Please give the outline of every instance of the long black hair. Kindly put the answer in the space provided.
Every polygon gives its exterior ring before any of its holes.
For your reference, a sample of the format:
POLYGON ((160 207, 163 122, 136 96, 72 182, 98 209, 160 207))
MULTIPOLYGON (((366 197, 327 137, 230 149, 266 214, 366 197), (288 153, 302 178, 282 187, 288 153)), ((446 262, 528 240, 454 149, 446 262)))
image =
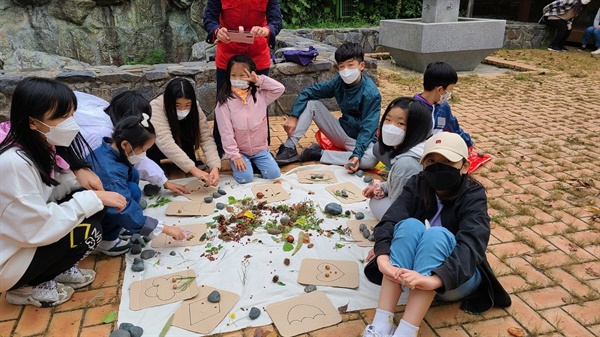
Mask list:
POLYGON ((386 118, 386 117, 393 108, 398 108, 407 111, 407 118, 405 136, 403 142, 396 147, 386 145, 383 141, 381 134, 378 139, 379 147, 379 154, 383 156, 386 153, 390 153, 390 159, 407 151, 426 140, 430 134, 432 129, 432 124, 431 111, 424 103, 409 97, 399 97, 390 102, 383 115, 380 122, 379 128, 380 134, 386 118))
POLYGON ((151 139, 155 138, 155 130, 149 119, 144 120, 144 117, 131 115, 123 118, 117 123, 113 132, 112 139, 119 151, 122 161, 128 163, 126 151, 122 148, 121 143, 125 141, 129 142, 132 147, 132 150, 143 146, 151 139))
MULTIPOLYGON (((49 119, 57 119, 67 116, 69 112, 77 110, 77 100, 72 90, 65 84, 56 80, 37 77, 28 77, 19 82, 13 94, 10 113, 10 129, 5 139, 0 144, 0 154, 15 146, 19 148, 33 164, 40 174, 42 181, 49 186, 56 186, 60 183, 50 176, 53 170, 63 172, 56 164, 55 152, 44 141, 43 137, 38 131, 30 129, 30 118, 42 121, 47 113, 49 119)), ((85 153, 92 153, 91 149, 79 132, 69 147, 56 146, 56 154, 60 155, 70 166, 71 171, 90 167, 85 158, 85 153)))
POLYGON ((151 117, 152 109, 147 99, 140 93, 134 90, 127 90, 117 95, 112 99, 110 104, 104 111, 110 118, 114 127, 123 118, 130 115, 137 116, 142 116, 144 113, 151 117))
MULTIPOLYGON (((247 65, 249 69, 247 70, 251 73, 257 71, 256 65, 254 61, 250 58, 244 55, 234 55, 229 59, 226 72, 226 80, 223 84, 220 91, 218 92, 216 101, 220 104, 224 104, 229 98, 233 97, 230 80, 231 74, 231 69, 235 63, 243 63, 247 65)), ((250 81, 249 86, 250 92, 255 102, 257 97, 255 97, 257 89, 256 85, 250 81)))
POLYGON ((193 87, 189 80, 182 78, 175 78, 168 83, 165 89, 163 100, 164 100, 164 108, 173 138, 178 145, 181 146, 181 138, 184 131, 192 137, 192 142, 197 150, 200 146, 199 123, 199 113, 202 113, 197 105, 196 95, 193 87), (187 116, 181 121, 177 119, 176 100, 179 98, 191 99, 191 109, 187 116))

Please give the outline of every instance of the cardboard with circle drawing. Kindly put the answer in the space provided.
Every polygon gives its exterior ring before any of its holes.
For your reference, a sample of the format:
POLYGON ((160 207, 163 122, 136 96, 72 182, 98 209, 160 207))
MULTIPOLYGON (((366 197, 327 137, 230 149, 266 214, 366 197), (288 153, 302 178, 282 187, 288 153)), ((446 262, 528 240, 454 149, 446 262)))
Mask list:
POLYGON ((215 202, 207 203, 203 201, 171 201, 168 205, 166 211, 166 215, 173 216, 205 216, 209 215, 213 213, 215 209, 215 202))
POLYGON ((130 301, 129 308, 135 311, 161 305, 173 303, 194 297, 198 294, 198 288, 196 282, 196 276, 194 270, 187 270, 165 275, 144 280, 132 282, 130 286, 130 301))
POLYGON ((326 187, 325 189, 333 195, 337 199, 342 203, 347 204, 359 202, 366 200, 366 197, 362 196, 362 191, 359 187, 349 181, 344 183, 338 184, 326 187))
POLYGON ((326 170, 314 171, 307 170, 305 171, 297 171, 298 182, 305 184, 328 184, 337 183, 337 178, 334 172, 330 170, 326 170))
POLYGON ((253 196, 261 201, 272 202, 283 201, 289 199, 290 197, 289 193, 285 190, 281 184, 266 184, 262 185, 253 186, 251 189, 253 196), (262 195, 259 199, 258 195, 260 192, 262 195))
POLYGON ((314 259, 306 258, 302 260, 297 282, 306 285, 310 284, 346 288, 357 288, 359 285, 359 265, 354 261, 331 260, 325 259, 314 259))
POLYGON ((233 307, 240 297, 238 294, 210 287, 205 285, 199 288, 199 292, 196 298, 184 301, 179 308, 175 311, 172 325, 184 329, 198 333, 205 334, 211 333, 230 311, 233 307), (216 289, 220 294, 220 301, 216 303, 209 302, 207 298, 210 293, 216 289))
POLYGON ((347 225, 351 232, 352 239, 356 241, 356 244, 360 247, 374 247, 375 242, 371 241, 364 237, 363 233, 359 230, 360 224, 364 223, 371 234, 373 233, 374 227, 378 224, 379 220, 366 220, 348 220, 347 225))
POLYGON ((212 197, 214 192, 218 190, 216 187, 210 186, 205 186, 205 182, 198 180, 194 180, 185 185, 185 187, 190 193, 182 195, 191 201, 204 203, 204 197, 212 197))
POLYGON ((187 236, 182 240, 175 240, 170 236, 162 233, 155 238, 151 241, 151 246, 155 248, 174 247, 183 247, 194 246, 202 244, 207 241, 200 241, 202 235, 206 233, 206 224, 196 224, 194 225, 186 225, 178 226, 178 228, 182 229, 187 236))
POLYGON ((320 291, 315 291, 310 293, 297 296, 284 301, 268 305, 265 308, 281 335, 285 337, 303 334, 341 322, 342 318, 338 311, 326 295, 320 291))

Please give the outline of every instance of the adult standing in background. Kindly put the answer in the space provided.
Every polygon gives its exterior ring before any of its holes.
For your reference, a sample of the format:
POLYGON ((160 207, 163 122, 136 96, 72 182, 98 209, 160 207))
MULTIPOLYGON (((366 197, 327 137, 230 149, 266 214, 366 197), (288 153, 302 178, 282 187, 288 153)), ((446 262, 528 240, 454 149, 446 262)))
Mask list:
POLYGON ((572 30, 572 25, 573 21, 581 12, 584 6, 588 4, 591 0, 555 0, 543 8, 543 15, 539 22, 556 29, 556 34, 548 49, 549 51, 562 52, 569 50, 564 46, 572 30))
MULTIPOLYGON (((234 55, 244 55, 249 57, 256 63, 258 75, 268 75, 271 63, 270 48, 275 48, 276 36, 282 28, 282 17, 278 0, 208 0, 205 10, 203 21, 204 28, 208 35, 206 41, 210 43, 217 43, 215 59, 217 68, 216 76, 217 88, 217 94, 221 89, 224 82, 229 80, 226 70, 229 59, 234 55), (254 44, 234 42, 230 40, 228 31, 246 31, 254 36, 254 44)), ((217 123, 215 118, 213 133, 220 157, 224 153, 217 123)))
POLYGON ((596 55, 600 54, 600 8, 599 8, 596 15, 594 20, 592 26, 590 26, 585 30, 584 35, 581 42, 582 46, 580 50, 583 51, 586 47, 588 42, 593 35, 596 49, 590 53, 596 55))

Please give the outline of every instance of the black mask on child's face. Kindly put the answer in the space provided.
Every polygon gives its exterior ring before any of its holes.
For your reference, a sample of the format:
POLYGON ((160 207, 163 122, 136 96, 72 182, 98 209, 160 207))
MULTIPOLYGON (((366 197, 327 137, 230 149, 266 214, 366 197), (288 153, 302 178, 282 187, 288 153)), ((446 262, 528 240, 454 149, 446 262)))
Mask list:
POLYGON ((439 191, 444 191, 451 190, 458 186, 462 180, 461 169, 456 168, 451 166, 440 163, 436 163, 428 166, 424 169, 424 177, 426 181, 434 190, 439 191))

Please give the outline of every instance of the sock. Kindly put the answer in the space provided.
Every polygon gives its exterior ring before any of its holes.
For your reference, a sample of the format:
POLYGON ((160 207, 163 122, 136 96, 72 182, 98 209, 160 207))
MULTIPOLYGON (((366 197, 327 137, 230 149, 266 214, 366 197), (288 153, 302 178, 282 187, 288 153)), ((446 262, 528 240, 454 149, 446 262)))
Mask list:
POLYGON ((372 325, 374 326, 376 331, 379 332, 382 336, 387 334, 391 334, 393 330, 394 324, 393 320, 394 314, 391 312, 381 309, 376 309, 376 312, 373 321, 372 325))
POLYGON ((418 326, 415 326, 409 323, 404 320, 401 320, 393 336, 394 337, 416 337, 418 332, 419 328, 418 326))
POLYGON ((105 250, 109 250, 119 243, 120 239, 118 237, 117 239, 110 241, 106 240, 102 240, 98 245, 97 248, 103 249, 105 250))

